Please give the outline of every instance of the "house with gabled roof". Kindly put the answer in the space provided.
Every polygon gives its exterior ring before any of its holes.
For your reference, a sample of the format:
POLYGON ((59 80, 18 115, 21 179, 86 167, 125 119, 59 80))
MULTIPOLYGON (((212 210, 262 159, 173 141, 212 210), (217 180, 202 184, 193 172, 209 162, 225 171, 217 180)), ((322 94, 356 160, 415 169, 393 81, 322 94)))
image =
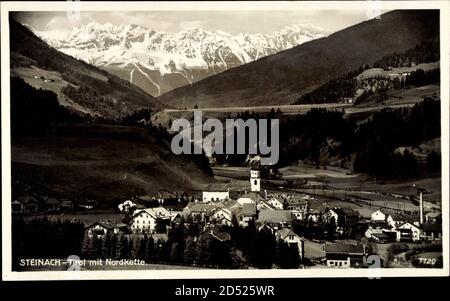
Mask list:
POLYGON ((345 231, 358 223, 359 219, 359 213, 355 210, 349 207, 336 207, 327 210, 323 216, 324 220, 328 222, 333 219, 336 224, 336 231, 341 233, 345 231))
POLYGON ((272 197, 266 202, 269 204, 273 207, 278 210, 283 210, 284 208, 284 202, 283 200, 278 198, 272 197))
POLYGON ((220 208, 216 209, 211 218, 212 222, 216 224, 232 226, 232 218, 233 214, 231 210, 228 208, 220 208))
POLYGON ((384 208, 381 208, 371 214, 371 221, 385 221, 392 227, 396 227, 407 222, 415 224, 417 226, 419 226, 419 215, 415 213, 396 210, 384 208))
POLYGON ((225 207, 220 203, 205 203, 189 202, 185 208, 183 210, 183 214, 186 220, 192 219, 195 222, 208 222, 211 217, 217 209, 225 207))
POLYGON ((25 196, 19 197, 13 200, 11 204, 12 206, 12 212, 15 213, 34 213, 38 212, 41 208, 42 207, 40 202, 36 197, 27 195, 29 196, 25 196))
POLYGON ((202 193, 202 200, 204 203, 213 202, 218 202, 228 200, 230 199, 230 190, 227 183, 212 183, 205 188, 202 193))
POLYGON ((258 218, 256 221, 257 224, 266 224, 268 225, 275 230, 280 229, 287 226, 291 224, 293 220, 292 212, 289 210, 263 210, 258 212, 258 218))
POLYGON ((376 211, 371 214, 371 220, 374 221, 386 221, 386 220, 389 215, 389 214, 385 209, 381 208, 380 209, 376 211))
POLYGON ((258 204, 261 202, 266 201, 266 199, 260 194, 262 193, 254 192, 247 192, 241 195, 237 198, 237 202, 240 204, 246 203, 250 203, 252 202, 258 204))
POLYGON ((254 203, 245 203, 242 208, 241 215, 241 220, 240 224, 244 227, 248 226, 251 222, 256 220, 257 216, 257 211, 256 204, 254 203))
POLYGON ((367 266, 367 257, 368 253, 364 244, 333 243, 327 243, 324 248, 325 250, 326 261, 326 265, 330 267, 347 268, 359 268, 367 266))
POLYGON ((303 260, 304 256, 304 239, 295 233, 292 229, 288 228, 283 228, 279 230, 275 234, 277 238, 278 239, 286 243, 290 246, 296 246, 298 249, 300 260, 303 260))
POLYGON ((257 203, 257 209, 258 211, 269 210, 276 210, 275 208, 265 201, 260 201, 262 202, 257 203))
POLYGON ((163 223, 169 225, 171 220, 172 214, 167 210, 163 207, 157 207, 155 208, 149 208, 135 211, 135 212, 132 218, 131 228, 134 232, 147 233, 151 233, 155 232, 157 224, 157 220, 159 220, 163 223))
POLYGON ((367 225, 367 229, 365 232, 365 237, 369 238, 376 242, 381 243, 385 243, 395 241, 397 236, 397 232, 394 230, 392 228, 386 221, 382 220, 371 220, 367 225))
POLYGON ((121 222, 115 223, 110 220, 102 219, 98 221, 97 221, 86 227, 86 231, 88 236, 91 237, 96 236, 99 238, 104 236, 110 233, 116 234, 123 233, 127 232, 129 226, 121 222))
POLYGON ((396 226, 395 229, 397 232, 397 241, 400 242, 409 241, 413 241, 415 242, 420 240, 421 238, 421 232, 420 228, 412 223, 408 222, 404 223, 396 226))
POLYGON ((420 224, 419 220, 420 220, 418 213, 402 212, 401 211, 397 212, 394 211, 388 216, 386 220, 392 227, 397 228, 397 227, 406 223, 410 223, 415 225, 417 228, 420 224))
POLYGON ((306 213, 308 209, 308 204, 309 204, 308 200, 305 199, 301 197, 295 196, 291 197, 288 197, 286 200, 286 209, 291 210, 296 210, 301 211, 306 213))

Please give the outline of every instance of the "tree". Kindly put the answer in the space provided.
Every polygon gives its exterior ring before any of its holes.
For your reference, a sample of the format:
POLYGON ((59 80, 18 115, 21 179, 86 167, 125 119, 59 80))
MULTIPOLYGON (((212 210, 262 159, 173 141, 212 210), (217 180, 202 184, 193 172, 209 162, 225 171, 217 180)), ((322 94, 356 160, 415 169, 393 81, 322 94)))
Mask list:
POLYGON ((83 240, 82 247, 82 253, 81 253, 83 257, 88 259, 93 258, 93 251, 94 247, 93 246, 93 242, 91 238, 87 233, 87 231, 86 230, 86 234, 83 240))
MULTIPOLYGON (((337 227, 337 223, 334 216, 328 220, 326 229, 328 238, 330 239, 334 239, 336 233, 337 227)), ((338 218, 339 220, 339 217, 338 218)))
POLYGON ((245 269, 249 266, 247 266, 247 261, 242 251, 236 248, 231 248, 230 253, 231 264, 231 268, 238 269, 245 269))
POLYGON ((146 262, 152 262, 155 258, 155 244, 154 240, 152 236, 150 236, 149 238, 148 236, 146 248, 145 259, 146 262))
POLYGON ((137 252, 137 256, 136 257, 141 260, 145 260, 146 258, 148 241, 148 237, 147 235, 143 235, 145 236, 139 240, 139 247, 137 252))
POLYGON ((103 238, 102 240, 101 253, 101 257, 102 259, 111 258, 111 254, 110 254, 112 247, 112 236, 115 235, 111 233, 107 233, 103 238))
POLYGON ((131 257, 131 245, 129 240, 124 234, 121 238, 121 242, 120 244, 121 248, 120 253, 120 259, 127 259, 131 257))
POLYGON ((295 245, 291 246, 287 243, 283 241, 279 241, 277 244, 277 253, 276 262, 279 267, 283 269, 294 269, 298 268, 300 263, 300 259, 298 249, 299 248, 295 245))
POLYGON ((103 238, 96 235, 94 235, 92 240, 93 248, 93 257, 94 259, 98 259, 102 258, 102 252, 103 238))
POLYGON ((156 224, 155 229, 156 233, 166 233, 166 228, 167 224, 163 219, 159 218, 156 219, 156 224))
POLYGON ((197 252, 196 250, 197 255, 196 260, 199 263, 204 265, 208 265, 211 263, 211 259, 212 251, 211 242, 209 233, 204 232, 200 235, 197 242, 196 246, 197 252))
POLYGON ((197 253, 196 243, 193 237, 192 236, 188 236, 186 240, 186 245, 184 251, 183 257, 183 261, 187 263, 194 264, 196 259, 197 253))
POLYGON ((254 247, 252 251, 251 257, 251 261, 254 266, 258 268, 263 268, 267 269, 271 268, 275 258, 276 244, 276 240, 274 235, 269 228, 262 228, 256 235, 256 239, 254 247))
POLYGON ((430 173, 440 172, 441 168, 441 155, 433 151, 427 155, 426 166, 426 170, 430 173))

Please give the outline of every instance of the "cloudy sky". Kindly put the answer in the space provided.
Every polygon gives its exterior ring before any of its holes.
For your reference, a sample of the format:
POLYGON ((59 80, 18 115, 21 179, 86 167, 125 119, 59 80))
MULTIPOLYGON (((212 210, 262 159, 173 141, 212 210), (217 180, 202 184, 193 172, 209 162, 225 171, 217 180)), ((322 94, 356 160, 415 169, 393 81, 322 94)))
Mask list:
POLYGON ((94 21, 101 23, 124 24, 136 24, 160 31, 169 31, 174 32, 186 29, 199 28, 212 31, 221 30, 232 34, 243 33, 271 33, 293 24, 311 24, 322 28, 328 31, 333 32, 369 19, 382 12, 372 12, 365 10, 298 10, 296 11, 170 11, 124 12, 120 11, 104 12, 82 12, 79 16, 67 14, 66 12, 23 12, 15 13, 12 17, 22 23, 30 26, 39 31, 52 30, 69 30, 75 27, 94 21))

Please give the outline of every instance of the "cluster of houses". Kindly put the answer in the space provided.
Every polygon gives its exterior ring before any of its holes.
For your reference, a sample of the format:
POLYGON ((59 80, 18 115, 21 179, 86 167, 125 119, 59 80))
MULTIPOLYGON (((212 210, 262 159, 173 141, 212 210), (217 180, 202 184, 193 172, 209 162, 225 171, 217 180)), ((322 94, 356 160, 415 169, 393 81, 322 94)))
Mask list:
POLYGON ((438 212, 428 212, 422 218, 417 214, 391 210, 387 209, 380 209, 372 213, 368 228, 365 235, 376 242, 383 243, 395 241, 400 242, 420 242, 418 241, 434 242, 442 240, 442 235, 441 214, 438 212))
MULTIPOLYGON (((333 223, 336 236, 342 235, 350 229, 363 224, 366 237, 376 243, 399 242, 441 241, 442 237, 441 215, 437 212, 429 212, 423 215, 423 209, 420 210, 420 216, 413 213, 384 209, 377 210, 371 214, 370 220, 363 219, 356 210, 348 207, 328 206, 325 202, 315 207, 319 202, 309 195, 294 193, 269 193, 262 191, 259 170, 250 170, 250 190, 237 194, 229 189, 226 184, 213 184, 199 194, 188 197, 185 193, 160 193, 155 196, 134 197, 119 204, 117 209, 127 218, 116 221, 100 220, 86 227, 87 235, 101 237, 109 233, 140 234, 148 234, 162 239, 166 238, 171 225, 182 220, 186 223, 196 223, 202 226, 203 231, 209 233, 219 241, 229 240, 230 236, 224 227, 237 225, 247 228, 251 223, 259 231, 266 229, 270 230, 278 240, 298 248, 299 256, 303 260, 305 239, 292 230, 294 221, 304 221, 310 224, 333 223), (174 204, 187 204, 182 207, 167 206, 172 200, 174 204)), ((332 267, 362 267, 367 266, 366 258, 373 252, 361 243, 353 244, 338 242, 336 243, 325 243, 324 248, 326 265, 332 267)), ((29 198, 13 200, 13 212, 35 212, 39 210, 31 204, 44 202, 29 198)), ((55 212, 66 206, 73 209, 73 203, 59 202, 54 199, 48 198, 44 201, 46 210, 55 212)), ((91 206, 87 201, 80 205, 91 206)))
POLYGON ((30 195, 22 196, 13 199, 11 203, 12 213, 17 214, 30 214, 44 212, 52 213, 68 211, 72 210, 76 207, 82 208, 90 202, 88 201, 77 204, 77 207, 71 200, 62 200, 51 197, 41 197, 30 195))
MULTIPOLYGON (((305 239, 294 232, 291 226, 295 220, 306 221, 313 223, 334 222, 336 234, 342 234, 350 228, 362 223, 366 225, 365 237, 378 243, 399 242, 439 241, 442 237, 440 214, 436 212, 430 212, 425 215, 422 224, 418 214, 385 209, 379 209, 372 213, 370 220, 362 219, 358 212, 352 208, 339 206, 331 207, 324 203, 317 207, 311 206, 313 197, 301 194, 275 193, 268 194, 267 191, 261 191, 259 170, 251 170, 250 179, 250 191, 235 195, 226 184, 213 184, 198 195, 189 199, 185 194, 176 194, 175 199, 183 200, 188 204, 181 210, 168 210, 164 207, 166 199, 175 197, 171 195, 162 195, 158 197, 137 197, 119 204, 118 209, 130 216, 128 225, 121 223, 110 223, 102 221, 93 224, 87 228, 90 235, 103 235, 110 231, 114 233, 125 232, 137 234, 165 235, 172 222, 178 223, 182 218, 187 223, 198 223, 215 238, 222 242, 231 239, 227 231, 220 231, 225 226, 238 225, 242 227, 246 227, 253 223, 259 231, 266 229, 270 230, 276 238, 298 248, 300 258, 304 259, 304 245, 305 239), (157 206, 150 208, 144 206, 152 202, 157 206)), ((354 267, 367 267, 367 257, 374 252, 361 242, 355 244, 338 242, 324 244, 325 260, 327 266, 343 268, 354 267)))
MULTIPOLYGON (((435 211, 429 212, 421 216, 417 214, 387 209, 379 209, 372 213, 365 232, 365 236, 377 243, 400 242, 433 242, 442 243, 442 226, 441 213, 435 211)), ((332 267, 347 268, 351 267, 355 268, 367 266, 367 257, 374 254, 372 250, 362 243, 353 244, 345 243, 327 243, 324 247, 327 266, 332 267)))
POLYGON ((168 210, 164 207, 166 203, 164 198, 158 199, 153 197, 143 200, 143 196, 128 200, 118 205, 118 209, 130 217, 128 225, 124 227, 122 223, 109 223, 105 221, 99 221, 87 227, 88 234, 101 236, 110 232, 117 233, 121 232, 127 233, 156 235, 169 230, 172 222, 178 223, 182 219, 187 223, 198 223, 202 225, 204 231, 208 231, 221 240, 228 237, 225 232, 219 230, 224 226, 239 225, 246 228, 250 223, 254 223, 258 229, 267 228, 280 240, 298 248, 300 257, 303 258, 304 252, 304 239, 298 235, 290 228, 292 223, 295 219, 305 219, 308 211, 308 197, 304 196, 284 194, 268 194, 260 190, 260 175, 258 170, 251 170, 250 184, 251 190, 238 195, 232 195, 227 185, 220 184, 214 184, 205 189, 201 194, 190 199, 183 195, 188 204, 181 210, 168 210), (145 209, 145 203, 153 202, 155 206, 145 209))

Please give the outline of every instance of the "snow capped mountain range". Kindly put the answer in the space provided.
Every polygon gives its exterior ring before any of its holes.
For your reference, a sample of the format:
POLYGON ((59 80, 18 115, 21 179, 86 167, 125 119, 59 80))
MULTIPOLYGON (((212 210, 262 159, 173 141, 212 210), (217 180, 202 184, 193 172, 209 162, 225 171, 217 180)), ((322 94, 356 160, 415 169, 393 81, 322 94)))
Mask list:
POLYGON ((258 34, 243 34, 232 35, 222 31, 209 31, 201 29, 184 30, 176 33, 157 31, 133 24, 126 24, 114 25, 110 23, 101 24, 92 22, 83 26, 74 28, 70 31, 33 31, 41 38, 56 49, 76 58, 105 69, 110 72, 137 85, 147 92, 154 96, 158 96, 166 92, 181 86, 186 85, 235 67, 301 44, 308 41, 326 36, 328 32, 312 25, 292 25, 270 35, 258 34))

